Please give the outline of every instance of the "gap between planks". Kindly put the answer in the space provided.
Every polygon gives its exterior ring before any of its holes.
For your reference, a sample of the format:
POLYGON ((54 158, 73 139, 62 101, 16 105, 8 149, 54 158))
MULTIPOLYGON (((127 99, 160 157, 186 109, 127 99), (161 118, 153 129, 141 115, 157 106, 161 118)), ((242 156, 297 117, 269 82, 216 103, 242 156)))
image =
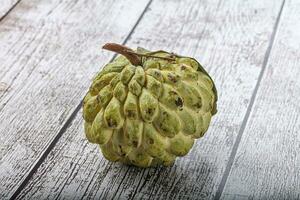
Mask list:
POLYGON ((219 200, 223 192, 226 183, 233 164, 233 162, 237 153, 237 150, 239 146, 242 137, 248 122, 254 103, 256 99, 257 93, 259 87, 268 63, 270 55, 274 42, 278 29, 278 25, 279 25, 283 9, 285 4, 285 0, 283 0, 276 20, 270 40, 264 59, 261 71, 259 75, 258 79, 253 92, 244 118, 233 147, 229 158, 228 163, 224 172, 216 193, 215 200, 219 200))
POLYGON ((18 0, 5 12, 4 13, 1 17, 0 15, 0 23, 14 8, 23 0, 18 0))
MULTIPOLYGON (((51 151, 64 133, 71 124, 77 114, 80 110, 82 106, 83 100, 81 100, 81 101, 76 107, 62 127, 55 137, 50 143, 48 147, 46 149, 37 160, 37 161, 29 171, 28 175, 27 175, 13 194, 10 198, 11 199, 16 199, 16 198, 24 188, 25 187, 32 176, 41 165, 51 151)), ((122 43, 124 46, 130 38, 139 23, 148 9, 153 0, 149 0, 143 11, 136 22, 127 36, 122 43)), ((19 0, 5 15, 4 17, 0 18, 0 22, 5 16, 7 16, 11 10, 13 10, 21 0, 19 0)), ((117 55, 118 54, 114 54, 110 61, 111 62, 117 55)))

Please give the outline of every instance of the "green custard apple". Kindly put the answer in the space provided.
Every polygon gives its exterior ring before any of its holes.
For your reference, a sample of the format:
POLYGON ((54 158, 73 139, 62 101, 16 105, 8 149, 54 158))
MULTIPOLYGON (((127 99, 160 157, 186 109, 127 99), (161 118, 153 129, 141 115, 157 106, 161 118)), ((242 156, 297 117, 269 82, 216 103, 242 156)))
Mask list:
POLYGON ((83 113, 85 133, 89 142, 99 144, 105 158, 111 161, 116 161, 141 167, 147 167, 159 165, 169 166, 173 164, 177 156, 185 156, 192 147, 195 139, 202 137, 207 130, 212 116, 217 112, 217 92, 213 80, 198 62, 193 58, 181 56, 163 51, 150 51, 140 48, 135 51, 119 44, 109 43, 102 48, 122 54, 106 65, 95 77, 83 101, 83 113))

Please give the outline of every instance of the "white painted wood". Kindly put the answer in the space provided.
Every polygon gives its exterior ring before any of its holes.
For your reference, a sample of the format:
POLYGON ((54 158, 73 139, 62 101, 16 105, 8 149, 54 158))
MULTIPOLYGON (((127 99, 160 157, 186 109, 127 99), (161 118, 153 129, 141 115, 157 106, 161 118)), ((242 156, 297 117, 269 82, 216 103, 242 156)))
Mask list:
POLYGON ((87 89, 93 76, 113 55, 108 52, 100 52, 101 45, 109 41, 122 43, 128 35, 143 12, 149 0, 134 1, 128 0, 115 1, 55 0, 22 0, 2 21, 0 25, 0 80, 2 87, 0 93, 0 199, 10 197, 27 175, 38 159, 61 129, 75 108, 79 104, 87 89))
POLYGON ((4 17, 14 6, 19 0, 1 0, 0 3, 0 19, 4 17))
POLYGON ((300 42, 300 5, 299 1, 294 0, 290 0, 285 2, 279 27, 265 73, 261 82, 259 90, 247 126, 245 130, 235 159, 223 193, 223 199, 242 199, 300 199, 300 131, 300 103, 300 42))
POLYGON ((179 158, 173 167, 141 169, 108 162, 104 160, 96 145, 88 144, 83 133, 81 113, 77 115, 75 120, 34 175, 18 198, 38 199, 51 198, 83 198, 106 199, 116 198, 127 199, 147 199, 151 198, 160 199, 210 199, 214 197, 245 114, 251 96, 261 69, 265 55, 277 16, 282 2, 276 1, 219 1, 215 0, 211 1, 188 0, 180 1, 159 1, 154 0, 137 27, 128 43, 129 47, 141 46, 152 50, 163 49, 171 51, 184 55, 195 56, 209 70, 216 83, 219 92, 218 113, 213 119, 212 125, 204 138, 200 139, 186 157, 179 158))

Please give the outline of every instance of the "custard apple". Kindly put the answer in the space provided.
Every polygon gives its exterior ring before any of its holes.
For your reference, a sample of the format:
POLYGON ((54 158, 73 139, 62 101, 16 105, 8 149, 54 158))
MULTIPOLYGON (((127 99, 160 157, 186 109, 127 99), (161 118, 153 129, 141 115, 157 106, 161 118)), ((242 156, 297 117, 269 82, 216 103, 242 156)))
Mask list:
POLYGON ((176 157, 186 155, 192 147, 195 139, 202 137, 207 130, 212 116, 217 112, 217 92, 213 81, 200 64, 193 58, 180 56, 163 51, 156 51, 152 52, 139 48, 135 51, 124 46, 112 43, 108 43, 102 48, 122 54, 105 66, 95 77, 83 102, 83 113, 85 134, 89 142, 99 144, 104 157, 111 161, 116 161, 141 167, 147 167, 159 165, 169 166, 173 164, 176 157))

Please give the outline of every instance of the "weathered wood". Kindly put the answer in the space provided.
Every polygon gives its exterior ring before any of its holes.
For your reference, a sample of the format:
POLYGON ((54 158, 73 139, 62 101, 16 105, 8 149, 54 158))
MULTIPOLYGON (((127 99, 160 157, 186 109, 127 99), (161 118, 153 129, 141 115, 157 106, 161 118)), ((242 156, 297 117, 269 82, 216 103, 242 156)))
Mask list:
POLYGON ((300 4, 297 0, 286 1, 282 14, 279 26, 266 70, 260 85, 253 108, 236 155, 231 172, 227 180, 223 194, 223 199, 243 199, 300 199, 300 139, 299 135, 300 125, 300 119, 299 115, 300 111, 299 103, 300 99, 300 43, 300 28, 300 4))
POLYGON ((70 0, 63 1, 59 0, 22 0, 2 21, 0 27, 0 80, 3 88, 0 92, 0 193, 0 198, 7 198, 11 196, 33 167, 37 163, 39 158, 58 134, 84 95, 95 72, 99 70, 100 66, 111 59, 112 54, 100 51, 101 44, 111 41, 122 43, 128 36, 146 7, 149 0, 144 0, 133 3, 129 0, 117 1, 90 1, 80 0, 76 1, 70 0))
POLYGON ((141 169, 108 162, 102 157, 96 145, 88 144, 83 133, 81 113, 77 115, 74 121, 62 137, 18 198, 34 198, 39 199, 50 198, 91 198, 100 199, 123 198, 146 199, 150 198, 161 199, 193 199, 208 199, 213 198, 219 184, 244 116, 262 66, 274 25, 282 3, 278 1, 253 1, 249 2, 241 1, 201 1, 197 0, 173 1, 158 1, 154 0, 126 46, 133 47, 138 45, 152 50, 163 49, 175 52, 179 54, 194 56, 207 67, 215 81, 219 91, 218 114, 213 119, 213 123, 205 137, 197 142, 190 153, 185 157, 178 159, 173 167, 165 168, 161 167, 157 168, 141 169))
POLYGON ((1 0, 0 5, 0 19, 3 19, 14 7, 20 0, 1 0))

